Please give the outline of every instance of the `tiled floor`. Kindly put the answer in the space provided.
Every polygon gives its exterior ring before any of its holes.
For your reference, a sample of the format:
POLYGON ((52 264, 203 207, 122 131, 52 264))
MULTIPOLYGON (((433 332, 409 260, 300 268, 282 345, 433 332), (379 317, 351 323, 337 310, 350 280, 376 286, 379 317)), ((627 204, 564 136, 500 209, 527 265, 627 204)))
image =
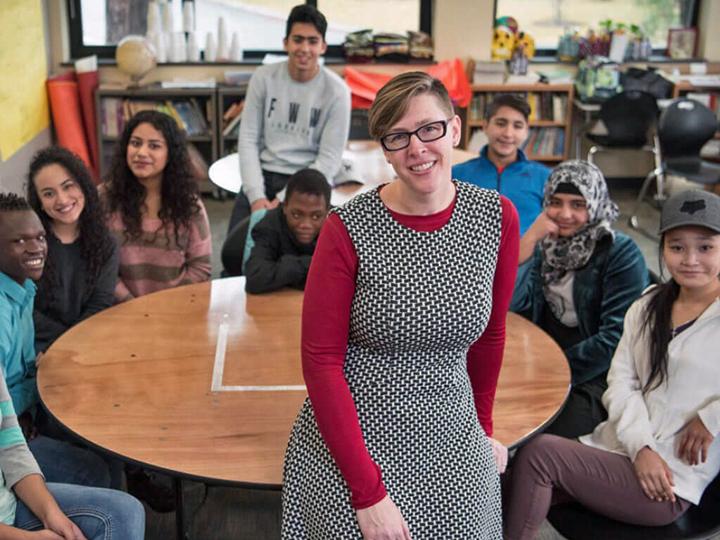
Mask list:
MULTIPOLYGON (((220 488, 212 488, 203 503, 204 490, 200 484, 191 483, 186 487, 188 506, 194 519, 193 538, 208 539, 251 539, 255 540, 279 538, 280 497, 278 492, 220 488)), ((612 198, 619 204, 622 215, 616 224, 617 228, 626 232, 637 241, 651 269, 658 271, 657 242, 627 227, 627 219, 639 187, 639 180, 613 180, 609 183, 612 198)), ((220 201, 208 197, 204 199, 210 218, 213 237, 213 278, 220 277, 220 252, 233 202, 232 200, 220 201)), ((158 515, 148 510, 148 540, 173 538, 174 533, 174 514, 158 515)), ((648 230, 656 230, 659 218, 658 211, 648 204, 644 204, 641 209, 641 221, 648 230)), ((538 540, 557 540, 562 538, 547 524, 538 536, 538 540)))

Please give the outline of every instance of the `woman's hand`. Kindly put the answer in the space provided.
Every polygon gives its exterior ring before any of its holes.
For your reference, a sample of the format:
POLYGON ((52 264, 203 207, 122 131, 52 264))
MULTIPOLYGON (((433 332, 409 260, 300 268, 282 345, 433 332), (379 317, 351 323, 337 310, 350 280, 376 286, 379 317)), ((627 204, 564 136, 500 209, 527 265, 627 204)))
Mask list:
POLYGON ((635 471, 643 492, 651 499, 658 502, 670 500, 675 503, 675 496, 672 490, 674 485, 672 473, 667 464, 656 452, 646 446, 637 453, 634 463, 635 471))
POLYGON ((491 445, 496 466, 498 470, 499 474, 503 474, 506 470, 508 459, 508 449, 498 441, 493 438, 488 437, 491 445))
POLYGON ((679 433, 678 457, 684 460, 691 465, 695 465, 706 462, 708 449, 715 437, 707 429, 699 416, 695 416, 679 433))
POLYGON ((387 495, 383 499, 374 505, 367 508, 356 511, 357 520, 363 535, 363 540, 411 540, 409 529, 405 520, 397 507, 387 495))

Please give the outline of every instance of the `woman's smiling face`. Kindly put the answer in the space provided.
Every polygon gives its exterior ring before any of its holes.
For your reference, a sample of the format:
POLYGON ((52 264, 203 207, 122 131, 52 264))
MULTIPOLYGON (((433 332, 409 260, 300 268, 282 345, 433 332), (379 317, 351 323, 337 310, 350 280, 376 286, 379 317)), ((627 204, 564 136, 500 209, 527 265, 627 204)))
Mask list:
POLYGON ((459 142, 460 134, 460 119, 455 115, 448 119, 447 113, 441 108, 437 98, 429 94, 421 94, 411 99, 405 113, 401 119, 388 129, 384 137, 396 133, 408 133, 435 122, 447 122, 445 135, 429 142, 422 142, 416 134, 411 135, 408 146, 399 150, 393 151, 384 150, 384 154, 393 167, 398 177, 408 188, 419 193, 428 194, 436 192, 443 183, 451 181, 452 156, 453 146, 459 142))
POLYGON ((77 225, 85 206, 85 197, 80 185, 63 166, 57 163, 52 163, 39 170, 32 180, 43 210, 54 223, 66 225, 77 225))

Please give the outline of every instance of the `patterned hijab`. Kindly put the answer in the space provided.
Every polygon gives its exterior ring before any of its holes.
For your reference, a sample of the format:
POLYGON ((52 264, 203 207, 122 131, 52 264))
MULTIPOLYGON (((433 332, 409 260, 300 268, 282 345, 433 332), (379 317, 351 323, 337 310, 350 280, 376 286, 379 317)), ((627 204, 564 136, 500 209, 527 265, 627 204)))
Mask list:
POLYGON ((585 200, 589 217, 588 222, 571 237, 546 236, 541 242, 543 257, 541 270, 544 286, 562 278, 566 273, 583 267, 593 254, 597 242, 606 235, 614 235, 611 224, 619 215, 618 207, 609 197, 606 180, 598 167, 585 161, 571 160, 562 163, 553 170, 545 186, 543 204, 544 208, 548 207, 551 199, 560 184, 570 184, 576 187, 585 200))

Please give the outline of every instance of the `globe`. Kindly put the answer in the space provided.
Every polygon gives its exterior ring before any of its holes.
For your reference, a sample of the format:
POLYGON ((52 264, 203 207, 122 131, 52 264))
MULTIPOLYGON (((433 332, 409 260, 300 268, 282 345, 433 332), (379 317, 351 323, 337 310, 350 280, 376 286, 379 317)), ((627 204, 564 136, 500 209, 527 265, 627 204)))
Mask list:
POLYGON ((115 57, 118 69, 129 76, 132 82, 130 86, 138 86, 140 80, 156 66, 156 54, 153 46, 144 36, 136 35, 128 35, 117 44, 115 57))

